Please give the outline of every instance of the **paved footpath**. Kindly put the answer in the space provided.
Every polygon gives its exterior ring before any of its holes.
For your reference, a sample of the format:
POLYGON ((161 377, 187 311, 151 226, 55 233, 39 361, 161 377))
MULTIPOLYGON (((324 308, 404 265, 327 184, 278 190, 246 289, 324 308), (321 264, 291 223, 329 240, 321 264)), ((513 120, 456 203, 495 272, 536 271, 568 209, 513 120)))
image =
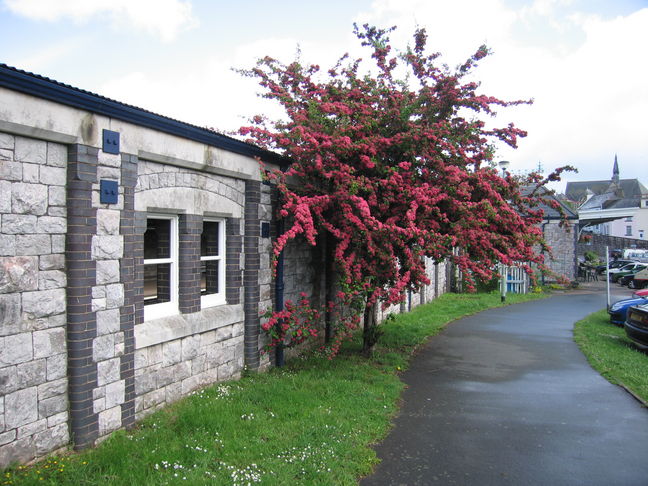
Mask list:
POLYGON ((548 299, 494 309, 457 321, 432 340, 414 359, 411 367, 402 377, 408 386, 403 395, 403 406, 391 433, 376 449, 381 461, 374 474, 360 481, 362 486, 387 485, 552 485, 622 486, 648 485, 648 410, 621 388, 609 383, 591 368, 572 339, 573 323, 605 305, 605 295, 599 291, 558 295, 548 299))

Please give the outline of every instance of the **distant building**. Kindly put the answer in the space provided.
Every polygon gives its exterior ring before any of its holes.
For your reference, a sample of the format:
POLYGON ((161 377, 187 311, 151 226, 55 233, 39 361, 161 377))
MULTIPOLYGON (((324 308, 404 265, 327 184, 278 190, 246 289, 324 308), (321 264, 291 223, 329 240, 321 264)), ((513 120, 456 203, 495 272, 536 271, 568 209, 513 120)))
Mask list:
POLYGON ((648 189, 637 179, 620 179, 620 174, 617 157, 615 154, 612 178, 608 181, 589 181, 567 182, 566 195, 567 199, 577 204, 581 221, 593 221, 582 229, 597 234, 636 239, 648 239, 648 189))

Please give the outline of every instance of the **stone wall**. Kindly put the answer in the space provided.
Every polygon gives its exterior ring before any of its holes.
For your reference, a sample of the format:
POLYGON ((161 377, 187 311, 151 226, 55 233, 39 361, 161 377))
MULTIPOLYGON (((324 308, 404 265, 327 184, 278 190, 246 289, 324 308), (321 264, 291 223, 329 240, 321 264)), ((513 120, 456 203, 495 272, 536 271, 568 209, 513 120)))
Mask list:
MULTIPOLYGON (((144 322, 143 315, 139 317, 135 326, 135 412, 138 419, 186 395, 197 388, 220 381, 239 378, 244 367, 244 348, 245 294, 242 282, 242 274, 246 266, 243 244, 246 220, 242 217, 246 204, 246 182, 161 164, 140 159, 138 166, 139 173, 135 196, 139 218, 146 219, 146 206, 181 213, 181 222, 192 219, 196 234, 200 235, 203 215, 225 217, 226 227, 227 305, 200 308, 200 290, 195 268, 193 282, 186 269, 181 270, 184 288, 193 287, 193 292, 181 292, 179 304, 182 310, 187 299, 193 304, 179 314, 144 322)), ((196 240, 197 248, 187 248, 188 240, 182 240, 185 230, 181 230, 180 253, 186 252, 194 262, 199 257, 200 241, 196 240)), ((253 243, 261 249, 256 237, 252 237, 253 243)), ((143 265, 141 256, 136 265, 143 265)), ((256 204, 251 210, 259 211, 256 204)), ((249 287, 258 289, 258 284, 249 287)))
POLYGON ((432 301, 438 297, 449 291, 448 283, 449 283, 448 272, 451 267, 450 263, 444 262, 436 264, 432 259, 426 258, 426 264, 427 274, 430 284, 422 287, 419 292, 406 292, 405 299, 402 303, 390 306, 383 310, 381 309, 378 316, 380 321, 384 320, 389 314, 402 313, 406 312, 418 306, 432 301))
POLYGON ((67 153, 66 146, 0 133, 0 211, 2 230, 0 236, 0 466, 5 466, 13 460, 30 460, 67 444, 69 440, 68 417, 65 296, 66 292, 65 255, 66 211, 66 169, 67 153))
POLYGON ((582 233, 591 237, 591 239, 587 242, 579 242, 577 246, 578 257, 584 258, 585 252, 592 251, 598 255, 603 260, 605 259, 606 245, 610 251, 617 249, 648 249, 648 240, 642 240, 629 238, 625 238, 606 235, 601 235, 589 233, 582 233))
MULTIPOLYGON (((572 281, 576 279, 576 247, 577 229, 573 227, 560 227, 557 221, 551 221, 542 224, 544 236, 547 243, 552 249, 553 257, 546 255, 546 264, 555 273, 563 276, 572 281)), ((546 274, 543 278, 545 282, 555 281, 556 278, 546 274)))

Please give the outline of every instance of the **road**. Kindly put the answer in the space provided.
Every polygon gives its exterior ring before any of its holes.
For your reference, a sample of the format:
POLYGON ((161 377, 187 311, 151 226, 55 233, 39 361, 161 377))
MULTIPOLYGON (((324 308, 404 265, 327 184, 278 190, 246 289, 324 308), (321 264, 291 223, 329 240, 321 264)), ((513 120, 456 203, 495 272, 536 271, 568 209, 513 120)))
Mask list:
MULTIPOLYGON (((648 410, 621 388, 609 383, 592 369, 573 341, 572 332, 574 322, 605 306, 605 295, 600 282, 587 289, 542 300, 489 310, 457 321, 431 340, 415 358, 403 378, 407 385, 403 398, 403 406, 391 433, 376 449, 382 461, 373 474, 360 482, 362 486, 393 485, 602 485, 648 485, 648 410)), ((630 293, 614 286, 614 299, 630 293)))

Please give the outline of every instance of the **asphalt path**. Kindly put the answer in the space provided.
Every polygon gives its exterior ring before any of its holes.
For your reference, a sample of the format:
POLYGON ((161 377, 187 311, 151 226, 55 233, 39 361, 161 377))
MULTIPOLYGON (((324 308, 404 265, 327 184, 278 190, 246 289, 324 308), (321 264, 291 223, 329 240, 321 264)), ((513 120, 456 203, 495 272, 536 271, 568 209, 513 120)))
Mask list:
MULTIPOLYGON (((573 323, 606 305, 605 294, 600 288, 555 296, 547 299, 490 310, 456 321, 435 337, 419 352, 402 378, 406 384, 401 411, 390 434, 376 449, 381 461, 374 473, 360 481, 362 486, 389 485, 606 485, 648 485, 648 410, 623 389, 608 382, 592 369, 573 340, 573 323)), ((616 290, 613 300, 629 293, 616 290)))

